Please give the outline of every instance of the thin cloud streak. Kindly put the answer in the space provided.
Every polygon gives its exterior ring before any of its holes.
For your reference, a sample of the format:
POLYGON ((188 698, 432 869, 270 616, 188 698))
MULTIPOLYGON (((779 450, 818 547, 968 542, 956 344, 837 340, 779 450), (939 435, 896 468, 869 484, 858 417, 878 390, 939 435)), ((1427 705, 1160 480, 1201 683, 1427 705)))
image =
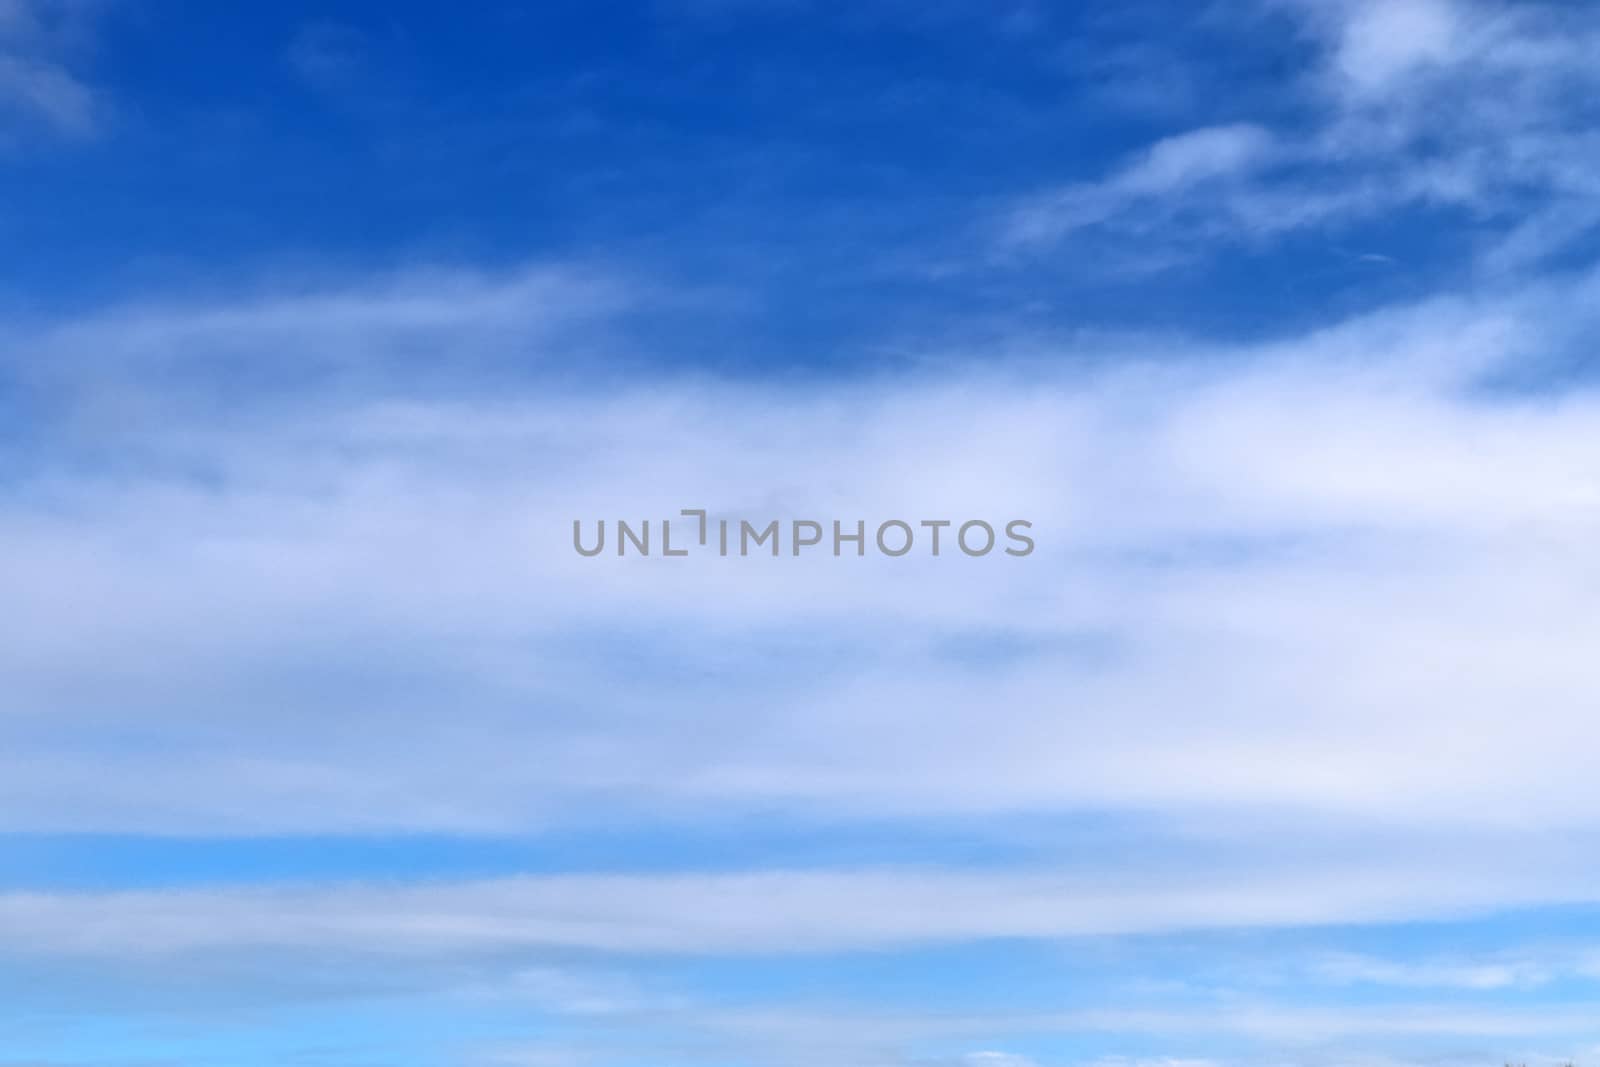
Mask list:
POLYGON ((1579 885, 1594 884, 1592 865, 1529 852, 1521 874, 1469 856, 1428 857, 1426 862, 1312 862, 1190 872, 1180 881, 1122 866, 1057 873, 951 870, 805 870, 667 875, 556 875, 436 885, 337 885, 0 895, 0 941, 11 954, 48 957, 106 959, 292 951, 433 961, 519 951, 572 949, 614 954, 762 955, 873 950, 994 939, 1045 939, 1457 918, 1534 904, 1595 902, 1579 885))

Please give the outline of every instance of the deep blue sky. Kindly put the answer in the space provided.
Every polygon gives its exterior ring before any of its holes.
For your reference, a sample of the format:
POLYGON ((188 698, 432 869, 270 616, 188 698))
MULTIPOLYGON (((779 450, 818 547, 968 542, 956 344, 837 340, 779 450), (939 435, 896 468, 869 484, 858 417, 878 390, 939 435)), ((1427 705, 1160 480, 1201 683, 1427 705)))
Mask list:
POLYGON ((265 5, 248 9, 106 3, 85 52, 108 130, 74 143, 15 151, 1 175, 5 251, 28 265, 5 273, 5 292, 26 305, 56 306, 150 284, 179 289, 231 277, 320 269, 374 269, 418 259, 497 264, 558 256, 667 277, 723 294, 731 307, 691 325, 684 346, 721 361, 834 362, 893 336, 997 336, 1037 327, 1190 327, 1240 336, 1418 291, 1456 261, 1486 219, 1451 211, 1445 230, 1424 209, 1277 242, 1246 242, 1181 269, 1150 272, 1138 260, 1172 253, 1171 233, 1118 233, 1067 249, 972 252, 1011 201, 1072 181, 1091 181, 1156 139, 1191 128, 1245 121, 1303 122, 1326 105, 1282 90, 1315 60, 1315 44, 1285 11, 1250 10, 1240 18, 1174 4, 1007 6, 875 4, 824 11, 797 4, 664 2, 651 4, 265 5), (1400 264, 1361 260, 1376 251, 1400 264))

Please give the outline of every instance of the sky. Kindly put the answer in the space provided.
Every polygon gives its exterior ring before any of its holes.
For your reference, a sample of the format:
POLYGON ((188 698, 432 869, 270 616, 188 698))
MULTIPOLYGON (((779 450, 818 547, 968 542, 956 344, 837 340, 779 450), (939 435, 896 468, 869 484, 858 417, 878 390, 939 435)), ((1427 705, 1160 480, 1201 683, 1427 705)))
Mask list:
POLYGON ((1060 4, 942 0, 180 4, 165 0, 0 0, 0 1067, 1451 1067, 1600 1061, 1600 556, 1600 407, 1592 349, 1600 302, 1600 6, 1532 0, 1229 0, 1060 4), (783 530, 779 554, 579 555, 572 525, 689 523, 682 510, 783 530), (912 525, 914 552, 789 551, 793 521, 912 525), (1031 523, 1026 556, 925 551, 922 520, 1031 523))

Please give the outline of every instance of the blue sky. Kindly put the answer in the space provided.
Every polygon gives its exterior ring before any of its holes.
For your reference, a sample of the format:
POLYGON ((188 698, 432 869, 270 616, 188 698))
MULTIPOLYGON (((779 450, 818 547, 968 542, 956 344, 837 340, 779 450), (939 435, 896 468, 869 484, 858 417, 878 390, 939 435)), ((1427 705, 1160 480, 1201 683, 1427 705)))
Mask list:
POLYGON ((1600 801, 1594 787, 1600 429, 1590 356, 1600 298, 1600 10, 1583 3, 1363 0, 1097 4, 656 0, 647 3, 178 5, 157 0, 0 0, 0 1067, 1155 1067, 1544 1064, 1600 1059, 1600 801), (1030 557, 580 558, 571 521, 669 518, 690 507, 732 520, 1030 519, 1038 547, 1030 557))

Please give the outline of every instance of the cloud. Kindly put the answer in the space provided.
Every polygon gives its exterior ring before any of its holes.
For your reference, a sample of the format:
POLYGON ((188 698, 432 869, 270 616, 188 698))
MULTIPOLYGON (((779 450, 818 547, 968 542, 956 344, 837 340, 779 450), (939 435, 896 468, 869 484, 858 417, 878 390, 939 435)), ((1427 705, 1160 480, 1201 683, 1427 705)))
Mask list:
POLYGON ((1026 1057, 998 1051, 986 1050, 966 1054, 961 1061, 969 1067, 1038 1067, 1033 1061, 1026 1057))
POLYGON ((1320 976, 1331 982, 1417 988, 1446 988, 1487 991, 1538 986, 1549 981, 1552 976, 1547 968, 1531 961, 1513 960, 1394 961, 1351 954, 1340 954, 1324 959, 1318 969, 1320 976))
POLYGON ((1137 195, 1158 195, 1188 188, 1206 180, 1238 174, 1257 166, 1270 153, 1271 137, 1259 127, 1239 124, 1192 131, 1162 140, 1150 148, 1144 157, 1124 171, 1115 182, 1122 192, 1137 195))
POLYGON ((85 30, 84 23, 94 5, 77 5, 49 0, 11 0, 0 6, 0 119, 13 119, 43 126, 59 134, 82 138, 96 131, 102 106, 97 93, 74 71, 69 63, 85 30))
MULTIPOLYGON (((822 1062, 885 1065, 912 1063, 940 1067, 946 1064, 1078 1064, 1084 1067, 1213 1067, 1218 1064, 1271 1064, 1277 1067, 1422 1067, 1423 1063, 1465 1067, 1484 1062, 1485 1053, 1385 1055, 1363 1050, 1374 1039, 1400 1044, 1436 1036, 1463 1046, 1503 1047, 1507 1041, 1560 1040, 1582 1030, 1578 1015, 1586 1006, 1481 1012, 1435 1005, 1414 1006, 1406 1013, 1373 1006, 1322 1010, 1282 1003, 1260 1002, 1200 1010, 1107 1009, 1034 1014, 949 1012, 938 1015, 863 1011, 858 1007, 836 1007, 824 1013, 776 1009, 764 1011, 711 1011, 686 1017, 697 1036, 692 1045, 701 1054, 767 1064, 801 1065, 822 1062), (1091 1059, 1034 1058, 990 1050, 946 1056, 914 1055, 901 1050, 935 1041, 944 1045, 984 1040, 999 1032, 1030 1038, 1070 1037, 1077 1044, 1108 1034, 1161 1034, 1166 1045, 1190 1045, 1220 1036, 1229 1039, 1232 1050, 1226 1061, 1186 1055, 1110 1056, 1091 1059)), ((492 1050, 487 1063, 582 1062, 583 1046, 530 1045, 524 1061, 510 1048, 492 1050)), ((1559 1067, 1561 1057, 1529 1054, 1527 1061, 1559 1067)))
MULTIPOLYGON (((1474 916, 1537 904, 1595 902, 1593 862, 1546 847, 1511 844, 1504 854, 1486 857, 1468 847, 1420 849, 1408 842, 1357 856, 1275 857, 1215 849, 1205 869, 1186 869, 1178 879, 1164 860, 1129 858, 1115 864, 1080 862, 1055 869, 800 869, 648 874, 557 874, 462 882, 206 887, 186 889, 0 894, 0 942, 12 957, 117 960, 248 958, 250 954, 317 951, 326 959, 420 961, 436 968, 448 962, 564 950, 626 955, 753 956, 869 951, 1003 939, 1053 940, 1122 935, 1392 922, 1474 916)), ((1326 978, 1397 977, 1374 961, 1337 957, 1322 964, 1326 978)), ((629 997, 583 994, 546 982, 533 988, 566 1004, 626 1003, 629 997)))
MULTIPOLYGON (((1042 252, 1092 232, 1215 248, 1437 206, 1490 221, 1467 289, 1248 343, 1141 334, 1019 338, 1015 360, 934 338, 896 371, 850 368, 797 380, 759 362, 731 375, 687 356, 651 310, 683 295, 598 269, 418 270, 129 301, 62 319, 10 316, 0 330, 1 833, 156 835, 219 835, 244 856, 272 835, 519 835, 621 827, 653 837, 636 870, 590 870, 553 845, 547 873, 503 878, 433 866, 426 880, 197 884, 192 871, 143 868, 87 892, 44 888, 49 871, 21 871, 0 894, 0 953, 23 975, 210 988, 387 995, 561 1022, 533 1046, 484 1024, 498 1062, 593 1062, 583 1031, 682 1027, 700 1062, 926 1063, 1021 1067, 1049 1059, 1018 1035, 1142 1034, 1147 1055, 1102 1065, 1203 1067, 1157 1048, 1258 1042, 1346 1065, 1360 1041, 1500 1044, 1594 1032, 1592 1004, 1511 1005, 1510 994, 1600 974, 1583 946, 1445 955, 1307 951, 1263 980, 1247 966, 1154 990, 1095 980, 1107 1004, 1049 983, 964 1012, 932 981, 997 946, 1105 961, 1149 947, 1324 938, 1351 924, 1419 923, 1596 902, 1595 667, 1600 403, 1589 365, 1600 275, 1534 273, 1594 223, 1593 141, 1565 94, 1592 86, 1593 19, 1544 8, 1419 4, 1291 6, 1313 61, 1278 109, 1212 115, 1129 154, 1099 179, 1046 190, 1010 212, 1009 248, 1042 252), (686 506, 734 520, 1030 519, 1040 548, 1030 557, 580 559, 570 548, 571 521, 674 518, 686 506), (829 954, 919 953, 915 1010, 895 1006, 894 981, 831 1005, 761 990, 762 965, 819 988, 829 954), (652 975, 716 962, 741 994, 690 998, 652 975), (963 864, 966 829, 1013 844, 1043 826, 1025 859, 963 864), (810 863, 767 825, 827 829, 829 855, 810 863), (898 833, 933 827, 941 839, 913 866, 898 833), (708 826, 727 854, 659 847, 708 826), (586 970, 621 962, 628 981, 586 970)), ((12 109, 61 133, 92 133, 104 104, 37 6, 0 2, 0 82, 12 109)), ((361 41, 309 29, 287 59, 325 86, 351 73, 361 41)))
POLYGON ((1339 40, 1334 63, 1359 92, 1373 93, 1391 89, 1397 79, 1423 66, 1445 64, 1456 55, 1461 43, 1461 14, 1449 0, 1371 0, 1349 5, 1349 13, 1339 31, 1339 40))
POLYGON ((93 93, 87 86, 60 67, 7 55, 0 55, 0 101, 7 101, 17 109, 34 115, 60 131, 73 134, 84 134, 93 130, 95 105, 93 93))
POLYGON ((1090 228, 1166 246, 1174 253, 1158 263, 1188 260, 1242 243, 1259 247, 1291 233, 1330 234, 1405 211, 1449 211, 1483 235, 1482 261, 1493 270, 1551 255, 1591 231, 1598 187, 1593 177, 1600 150, 1581 102, 1593 95, 1596 75, 1589 57, 1600 40, 1600 24, 1591 13, 1561 7, 1439 0, 1315 4, 1289 1, 1268 6, 1289 15, 1315 51, 1310 73, 1251 109, 1237 106, 1227 122, 1167 136, 1100 180, 1075 184, 1022 198, 1001 219, 999 241, 1006 250, 1047 250, 1090 228))
MULTIPOLYGON (((1263 933, 1280 924, 1339 923, 1326 940, 1348 938, 1346 926, 1547 899, 1549 884, 1595 886, 1592 850, 1572 850, 1564 840, 1541 850, 1463 850, 1448 856, 1372 850, 1339 863, 1284 855, 1276 862, 1238 864, 1207 855, 1177 878, 1156 863, 1139 872, 1096 851, 1059 870, 923 868, 757 870, 668 874, 567 874, 485 880, 0 894, 0 949, 16 969, 84 979, 68 988, 77 1011, 136 982, 146 1011, 174 994, 191 1013, 198 983, 213 1017, 239 999, 263 1028, 310 999, 343 1015, 372 1004, 385 1020, 421 1018, 431 1042, 428 1012, 444 1005, 456 1033, 485 1035, 481 1043, 450 1049, 449 1062, 539 1062, 542 1056, 610 1061, 637 1047, 688 1049, 715 1061, 1010 1064, 999 1050, 1053 1035, 1124 1040, 1082 1047, 1193 1049, 1230 1039, 1229 1063, 1401 1063, 1362 1056, 1371 1046, 1403 1050, 1428 1039, 1490 1049, 1512 1040, 1564 1041, 1593 1031, 1593 1009, 1580 990, 1547 1005, 1391 996, 1384 1004, 1328 990, 1350 972, 1326 973, 1312 986, 1255 983, 1230 959, 1267 960, 1307 938, 1304 928, 1275 944, 1263 933), (999 986, 989 998, 941 984, 951 965, 1013 975, 1020 940, 1051 940, 1048 971, 1083 975, 1089 989, 1049 977, 1037 988, 999 986), (1124 957, 1161 944, 1181 992, 1129 985, 1124 957), (1208 987, 1181 963, 1200 946, 1225 984, 1208 987), (499 1018, 515 1025, 462 1027, 459 1020, 499 1018), (802 985, 772 980, 773 974, 809 975, 802 985), (882 984, 855 985, 862 972, 881 975, 882 984), (736 989, 705 977, 708 973, 734 976, 736 989), (927 1049, 978 1049, 932 1057, 927 1049), (948 948, 977 941, 970 956, 948 948)), ((1095 1061, 1094 1067, 1202 1065, 1203 1059, 1152 1053, 1095 1061)))
POLYGON ((8 685, 0 821, 17 830, 526 829, 581 807, 740 811, 780 805, 862 814, 1102 810, 1306 813, 1440 824, 1583 825, 1598 817, 1585 763, 1594 622, 1582 589, 1600 504, 1585 458, 1595 447, 1593 394, 1493 392, 1485 385, 1576 342, 1593 281, 1532 286, 1515 295, 1397 309, 1304 337, 1226 350, 1127 340, 1063 373, 1018 366, 815 384, 798 389, 654 374, 595 389, 562 379, 571 358, 602 358, 612 295, 542 271, 421 283, 211 307, 122 311, 12 338, 8 369, 35 399, 7 449, 1 575, 22 628, 0 651, 8 685), (572 519, 663 518, 698 505, 735 517, 1031 519, 1041 547, 1031 559, 582 560, 570 548, 572 519))
POLYGON ((1160 140, 1106 181, 1077 186, 1041 197, 1019 208, 1011 219, 1008 240, 1019 245, 1058 239, 1073 230, 1105 222, 1124 212, 1153 211, 1162 216, 1168 201, 1210 183, 1238 177, 1262 165, 1271 157, 1272 139, 1264 129, 1246 123, 1193 130, 1160 140))

